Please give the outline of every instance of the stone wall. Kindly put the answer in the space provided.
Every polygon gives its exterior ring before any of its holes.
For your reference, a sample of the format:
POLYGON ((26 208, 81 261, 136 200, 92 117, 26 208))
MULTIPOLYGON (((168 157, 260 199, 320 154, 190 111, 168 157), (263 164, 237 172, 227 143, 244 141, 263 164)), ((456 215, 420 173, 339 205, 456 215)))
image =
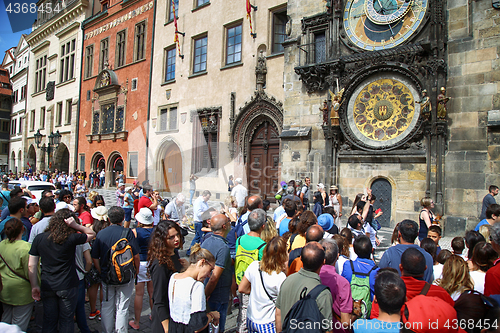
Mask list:
POLYGON ((488 125, 488 111, 500 109, 500 10, 493 9, 491 1, 483 0, 479 1, 456 0, 448 2, 448 67, 447 95, 452 98, 448 104, 449 132, 448 152, 445 157, 445 213, 449 220, 458 217, 466 220, 468 230, 477 223, 481 208, 481 200, 487 192, 488 186, 492 184, 500 185, 500 136, 497 128, 488 125))

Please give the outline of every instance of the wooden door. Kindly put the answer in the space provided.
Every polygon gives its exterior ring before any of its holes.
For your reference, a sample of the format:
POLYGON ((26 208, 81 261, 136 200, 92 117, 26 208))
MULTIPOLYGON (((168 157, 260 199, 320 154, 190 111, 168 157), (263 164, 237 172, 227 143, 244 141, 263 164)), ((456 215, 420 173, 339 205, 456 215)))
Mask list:
POLYGON ((167 149, 163 163, 163 171, 165 186, 165 191, 172 193, 178 193, 182 191, 182 157, 179 149, 176 144, 171 144, 167 149))
POLYGON ((250 143, 250 151, 248 163, 248 177, 249 193, 259 195, 264 199, 274 201, 274 195, 278 189, 279 150, 279 138, 276 131, 269 122, 263 122, 255 131, 252 139, 250 143))
POLYGON ((389 181, 383 178, 379 178, 374 181, 371 186, 372 193, 377 197, 373 206, 374 211, 380 208, 384 212, 380 217, 376 218, 383 227, 391 227, 392 195, 392 187, 389 181))

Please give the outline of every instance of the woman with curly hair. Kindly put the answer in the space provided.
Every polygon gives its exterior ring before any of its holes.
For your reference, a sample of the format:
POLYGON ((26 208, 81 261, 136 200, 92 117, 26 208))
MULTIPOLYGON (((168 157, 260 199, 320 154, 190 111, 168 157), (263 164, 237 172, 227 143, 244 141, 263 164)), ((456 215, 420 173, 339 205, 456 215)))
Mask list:
POLYGON ((150 240, 147 257, 149 272, 153 285, 152 326, 152 332, 168 332, 168 325, 170 317, 170 311, 168 293, 168 286, 171 275, 175 272, 181 272, 182 266, 178 253, 175 250, 180 246, 182 237, 179 226, 174 222, 163 220, 155 227, 150 240))
POLYGON ((3 304, 3 312, 1 321, 10 324, 18 325, 22 331, 27 331, 33 307, 33 299, 31 296, 31 288, 28 279, 28 264, 30 245, 28 242, 22 240, 22 236, 25 228, 22 222, 18 218, 13 218, 5 223, 4 232, 7 238, 0 243, 0 266, 1 282, 4 288, 0 290, 0 300, 3 304))
POLYGON ((489 268, 493 267, 494 262, 498 259, 498 255, 490 243, 482 242, 478 242, 474 247, 473 253, 470 261, 472 264, 472 268, 470 271, 470 276, 474 284, 474 290, 484 294, 484 289, 485 279, 486 273, 489 268))
POLYGON ((298 233, 296 237, 291 236, 288 242, 288 248, 290 251, 296 248, 300 248, 305 246, 306 241, 305 234, 308 228, 312 225, 317 224, 317 218, 315 214, 311 211, 306 210, 302 213, 300 217, 296 232, 298 233))
POLYGON ((463 292, 473 290, 474 288, 474 284, 470 277, 469 270, 468 266, 464 259, 459 256, 453 255, 446 261, 443 267, 442 278, 437 280, 438 285, 445 289, 455 302, 463 292))
POLYGON ((276 236, 270 240, 264 250, 263 256, 261 261, 254 261, 249 265, 239 286, 239 292, 250 295, 247 311, 247 326, 249 332, 275 332, 275 315, 276 309, 275 302, 280 290, 280 286, 286 278, 284 271, 287 267, 288 256, 287 253, 286 242, 281 236, 276 236))
POLYGON ((36 236, 31 246, 29 261, 29 278, 31 283, 33 299, 37 301, 43 298, 43 329, 48 332, 56 331, 59 326, 59 332, 74 332, 74 317, 77 301, 77 292, 79 281, 76 271, 75 256, 76 246, 88 242, 95 237, 94 231, 78 224, 78 217, 68 209, 61 209, 52 216, 46 231, 36 236), (42 262, 41 277, 41 288, 38 284, 38 270, 40 257, 42 262))

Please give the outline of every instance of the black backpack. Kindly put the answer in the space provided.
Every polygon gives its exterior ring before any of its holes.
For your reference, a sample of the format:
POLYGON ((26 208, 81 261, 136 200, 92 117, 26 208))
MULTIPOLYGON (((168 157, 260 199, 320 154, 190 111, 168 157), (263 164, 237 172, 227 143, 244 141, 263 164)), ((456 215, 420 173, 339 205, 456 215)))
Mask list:
POLYGON ((323 322, 324 318, 317 305, 316 300, 320 293, 329 288, 326 286, 320 284, 315 287, 306 295, 307 291, 307 287, 304 287, 300 295, 300 299, 294 304, 287 314, 283 323, 282 332, 307 332, 309 333, 330 331, 330 323, 323 322))
POLYGON ((108 264, 109 269, 106 280, 105 282, 110 285, 117 285, 126 284, 133 280, 136 272, 134 262, 134 254, 127 238, 129 230, 127 227, 123 229, 120 239, 110 248, 109 252, 110 252, 108 264))

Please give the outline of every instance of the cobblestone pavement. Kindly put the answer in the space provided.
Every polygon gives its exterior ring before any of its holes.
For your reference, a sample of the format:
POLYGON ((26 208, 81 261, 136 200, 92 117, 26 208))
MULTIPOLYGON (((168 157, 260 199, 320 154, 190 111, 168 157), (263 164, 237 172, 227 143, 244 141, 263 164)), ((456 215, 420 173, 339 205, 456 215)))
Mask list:
MULTIPOLYGON (((140 330, 134 330, 129 325, 129 332, 142 332, 147 333, 152 332, 151 327, 151 323, 149 319, 150 309, 147 292, 145 292, 140 322, 140 330)), ((381 241, 381 245, 375 251, 375 259, 377 263, 385 251, 390 245, 390 241, 393 229, 388 228, 383 228, 378 231, 378 236, 381 241)), ((226 332, 235 332, 237 322, 238 308, 231 308, 230 306, 226 322, 226 332)), ((99 189, 98 192, 104 196, 105 202, 108 208, 116 204, 115 191, 99 189)), ((86 319, 91 331, 96 330, 100 333, 102 330, 101 323, 97 318, 92 320, 86 319)), ((441 249, 450 249, 452 237, 443 237, 440 242, 441 249)), ((134 314, 134 302, 135 292, 134 292, 130 303, 129 312, 129 320, 133 320, 134 314)), ((209 201, 209 206, 213 207, 217 209, 220 207, 219 201, 209 201)), ((194 235, 190 233, 186 238, 185 244, 190 245, 194 235)), ((90 311, 90 307, 88 303, 86 303, 86 309, 87 319, 90 311)), ((186 251, 184 250, 179 252, 181 256, 185 256, 186 251)), ((76 324, 75 325, 75 332, 80 332, 76 324)), ((133 227, 135 223, 133 220, 131 227, 133 227)), ((190 208, 186 211, 190 212, 192 209, 190 208)), ((99 304, 97 309, 100 309, 99 304)), ((29 329, 28 332, 33 331, 29 329)), ((31 328, 33 321, 30 326, 31 328)))

